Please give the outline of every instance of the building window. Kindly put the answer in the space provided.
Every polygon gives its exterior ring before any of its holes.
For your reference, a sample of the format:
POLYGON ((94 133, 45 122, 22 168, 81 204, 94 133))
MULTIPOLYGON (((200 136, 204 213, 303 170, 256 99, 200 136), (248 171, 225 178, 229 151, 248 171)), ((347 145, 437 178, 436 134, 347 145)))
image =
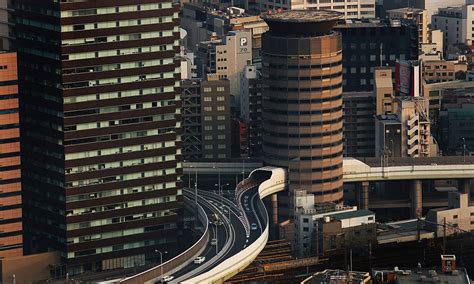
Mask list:
POLYGON ((225 106, 217 106, 217 111, 225 111, 225 106))
POLYGON ((212 101, 212 97, 204 97, 204 101, 207 102, 211 102, 212 101))
POLYGON ((210 106, 206 106, 205 108, 204 106, 204 111, 212 111, 212 107, 210 106))
POLYGON ((307 218, 303 218, 303 223, 308 223, 309 221, 309 219, 307 218))
POLYGON ((218 96, 217 99, 217 101, 224 101, 225 99, 225 97, 223 96, 218 96))
POLYGON ((453 215, 453 219, 457 219, 458 217, 458 215, 453 215))
POLYGON ((218 130, 225 130, 226 129, 225 125, 218 125, 218 130))
POLYGON ((212 116, 204 116, 204 121, 212 121, 212 116))
POLYGON ((225 90, 225 88, 223 87, 217 87, 217 91, 220 92, 226 91, 225 90))
POLYGON ((207 87, 203 88, 203 91, 206 92, 211 92, 212 90, 212 88, 210 87, 207 87))

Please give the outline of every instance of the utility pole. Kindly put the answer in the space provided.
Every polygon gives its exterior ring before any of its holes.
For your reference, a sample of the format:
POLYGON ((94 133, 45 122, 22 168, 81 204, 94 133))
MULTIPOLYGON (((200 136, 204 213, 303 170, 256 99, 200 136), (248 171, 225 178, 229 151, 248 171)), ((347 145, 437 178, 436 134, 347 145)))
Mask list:
POLYGON ((381 42, 380 47, 380 67, 383 67, 383 57, 382 59, 383 53, 383 45, 381 42))
POLYGON ((420 242, 421 242, 421 234, 420 229, 421 231, 420 224, 420 220, 421 222, 420 218, 417 218, 417 241, 420 242))
POLYGON ((317 233, 316 242, 316 256, 319 257, 319 237, 320 237, 319 233, 320 235, 319 230, 319 221, 317 221, 316 224, 316 235, 317 233))
POLYGON ((463 144, 463 162, 465 163, 466 150, 466 146, 465 139, 464 137, 462 138, 463 144))
POLYGON ((215 225, 216 232, 215 230, 216 234, 215 236, 216 242, 216 256, 218 253, 218 233, 217 228, 217 224, 215 221, 214 225, 215 225))
POLYGON ((444 217, 443 220, 443 254, 447 253, 446 252, 446 234, 447 230, 446 225, 446 217, 444 217))
POLYGON ((242 181, 244 181, 245 177, 245 160, 243 154, 242 156, 242 181))
MULTIPOLYGON (((199 228, 198 227, 198 216, 199 212, 198 205, 198 197, 197 180, 197 169, 195 166, 195 182, 194 186, 195 196, 195 206, 196 210, 195 221, 195 229, 199 228)), ((191 177, 191 172, 190 175, 191 177)))
POLYGON ((353 263, 352 260, 352 248, 350 248, 350 274, 352 274, 353 267, 352 264, 353 263))

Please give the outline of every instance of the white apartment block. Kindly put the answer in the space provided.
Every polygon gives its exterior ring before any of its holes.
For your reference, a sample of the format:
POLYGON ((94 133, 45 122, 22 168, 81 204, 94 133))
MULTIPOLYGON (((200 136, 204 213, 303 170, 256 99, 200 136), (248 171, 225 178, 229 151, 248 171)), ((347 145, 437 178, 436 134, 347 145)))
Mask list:
POLYGON ((278 9, 293 10, 306 9, 329 10, 334 10, 344 14, 344 19, 352 19, 375 18, 375 0, 259 0, 259 7, 262 12, 269 10, 278 9))
POLYGON ((432 16, 432 25, 433 29, 442 30, 444 37, 444 47, 445 49, 450 45, 457 43, 467 43, 474 38, 474 4, 468 4, 470 5, 457 6, 455 7, 441 8, 438 13, 432 16))
POLYGON ((312 236, 315 230, 318 230, 318 221, 325 217, 329 217, 332 215, 340 213, 355 212, 357 211, 357 206, 345 206, 328 203, 314 204, 314 195, 308 193, 304 190, 299 190, 295 192, 295 207, 296 207, 294 219, 295 232, 293 246, 297 254, 301 256, 306 255, 311 245, 312 236))

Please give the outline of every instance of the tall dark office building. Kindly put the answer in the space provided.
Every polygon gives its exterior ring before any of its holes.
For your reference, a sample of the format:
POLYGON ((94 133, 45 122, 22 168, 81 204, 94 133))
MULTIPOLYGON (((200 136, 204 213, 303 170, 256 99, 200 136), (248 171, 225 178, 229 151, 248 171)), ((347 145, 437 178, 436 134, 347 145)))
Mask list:
POLYGON ((343 42, 342 47, 344 55, 343 62, 343 92, 369 92, 373 91, 374 84, 373 75, 376 67, 385 66, 395 67, 396 60, 413 60, 418 58, 418 29, 415 23, 410 21, 394 20, 364 19, 366 20, 348 20, 344 23, 339 23, 334 29, 342 34, 343 42))
POLYGON ((279 215, 283 217, 292 215, 293 207, 293 192, 299 189, 314 194, 315 203, 330 201, 340 203, 343 197, 342 178, 343 145, 342 136, 343 119, 342 108, 342 50, 341 35, 331 29, 342 15, 331 11, 302 11, 294 10, 263 16, 271 29, 263 35, 262 57, 263 89, 263 142, 264 160, 266 164, 283 167, 289 170, 289 194, 279 196, 279 215))
POLYGON ((171 251, 176 240, 181 204, 181 167, 179 62, 174 58, 179 52, 179 7, 167 0, 103 0, 97 1, 17 0, 16 5, 18 54, 19 58, 20 96, 24 181, 25 233, 25 248, 28 253, 59 249, 70 275, 88 272, 136 267, 158 259, 154 249, 171 251))

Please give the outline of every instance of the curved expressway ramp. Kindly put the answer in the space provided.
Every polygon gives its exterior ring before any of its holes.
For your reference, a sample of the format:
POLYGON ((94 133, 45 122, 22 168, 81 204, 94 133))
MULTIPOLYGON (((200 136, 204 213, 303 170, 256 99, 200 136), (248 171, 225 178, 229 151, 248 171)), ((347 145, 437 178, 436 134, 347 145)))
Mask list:
POLYGON ((186 280, 180 283, 190 284, 193 283, 222 283, 247 267, 257 256, 262 251, 266 244, 269 236, 269 217, 262 201, 265 197, 276 193, 285 189, 286 185, 287 173, 285 169, 273 167, 262 167, 251 172, 248 178, 239 183, 236 189, 237 202, 243 213, 242 217, 245 225, 245 232, 238 232, 240 238, 246 238, 244 247, 236 253, 223 261, 212 269, 195 277, 186 280))

